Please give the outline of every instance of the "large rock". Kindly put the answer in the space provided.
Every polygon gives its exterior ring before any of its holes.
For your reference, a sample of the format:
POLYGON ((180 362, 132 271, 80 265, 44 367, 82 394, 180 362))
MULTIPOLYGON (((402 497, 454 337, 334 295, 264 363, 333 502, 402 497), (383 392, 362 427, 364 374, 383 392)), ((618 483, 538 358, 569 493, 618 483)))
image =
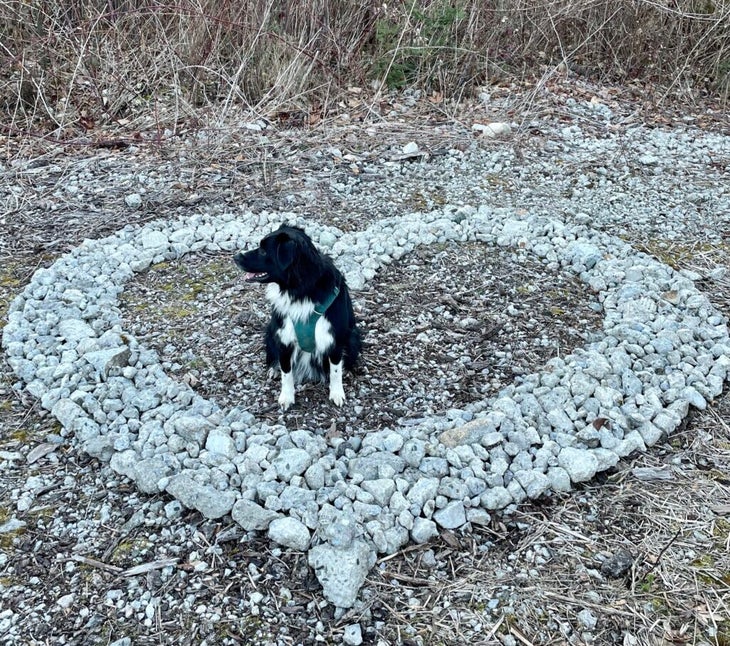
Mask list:
POLYGON ((278 513, 264 508, 251 500, 243 499, 239 499, 234 505, 231 512, 233 520, 243 527, 246 531, 261 530, 267 529, 272 521, 279 517, 278 513))
POLYGON ((236 500, 236 494, 232 491, 221 491, 211 486, 198 483, 188 473, 184 472, 170 478, 166 488, 167 492, 174 496, 186 507, 197 510, 204 516, 212 519, 219 518, 230 512, 236 500))
POLYGON ((71 343, 77 343, 81 340, 96 337, 96 333, 90 325, 81 319, 68 318, 59 322, 58 326, 58 330, 61 336, 67 341, 71 343))
POLYGON ((268 535, 270 539, 279 544, 292 549, 302 551, 306 550, 309 545, 310 539, 310 534, 308 528, 301 522, 291 517, 282 517, 274 520, 270 523, 268 530, 268 535))
POLYGON ((494 425, 483 419, 477 419, 455 428, 444 431, 439 437, 439 441, 446 446, 452 448, 457 446, 473 444, 481 442, 482 438, 487 435, 495 432, 494 425))
POLYGON ((308 561, 323 588, 325 598, 339 608, 349 608, 353 606, 360 588, 363 584, 368 573, 375 563, 377 554, 362 540, 355 540, 348 548, 336 548, 326 544, 319 545, 310 549, 308 555, 308 561))
POLYGON ((75 430, 78 420, 87 419, 87 414, 81 406, 69 399, 61 399, 52 406, 51 412, 63 427, 71 431, 75 430))
POLYGON ((217 427, 210 430, 207 437, 205 447, 210 453, 219 454, 231 460, 237 455, 237 451, 235 443, 227 430, 217 427))
POLYGON ((466 515, 463 502, 459 501, 455 501, 446 505, 444 508, 440 509, 433 514, 433 520, 437 522, 439 526, 449 529, 455 529, 460 527, 466 523, 466 515))
POLYGON ((598 460, 590 451, 578 449, 570 447, 566 447, 558 454, 558 464, 569 474, 571 481, 575 483, 588 481, 596 474, 598 467, 598 460))
POLYGON ((139 461, 136 465, 134 471, 134 479, 139 489, 145 493, 153 494, 161 492, 160 481, 170 475, 173 469, 163 455, 155 455, 153 457, 139 461))
POLYGON ((306 450, 297 448, 282 450, 279 455, 272 461, 272 465, 279 479, 286 482, 290 481, 292 477, 303 474, 312 463, 313 458, 306 450))
POLYGON ((413 522, 413 526, 410 533, 411 538, 417 543, 424 543, 437 536, 438 534, 438 529, 436 523, 432 520, 427 519, 420 517, 416 517, 413 522))
POLYGON ((106 380, 113 369, 118 368, 122 368, 128 365, 131 353, 129 347, 123 346, 87 352, 82 357, 93 366, 98 376, 101 380, 106 380))
POLYGON ((182 414, 174 417, 165 424, 165 430, 168 431, 168 425, 174 433, 180 436, 187 441, 197 442, 199 446, 203 446, 206 440, 208 434, 213 427, 212 423, 206 418, 200 415, 182 414))

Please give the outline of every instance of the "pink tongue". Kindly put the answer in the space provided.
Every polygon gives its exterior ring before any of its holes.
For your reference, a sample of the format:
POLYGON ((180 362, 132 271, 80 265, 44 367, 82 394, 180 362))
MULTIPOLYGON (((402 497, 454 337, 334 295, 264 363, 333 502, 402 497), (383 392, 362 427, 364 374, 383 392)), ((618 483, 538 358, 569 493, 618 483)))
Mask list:
POLYGON ((247 280, 253 279, 256 275, 255 273, 247 273, 244 275, 244 279, 247 280))

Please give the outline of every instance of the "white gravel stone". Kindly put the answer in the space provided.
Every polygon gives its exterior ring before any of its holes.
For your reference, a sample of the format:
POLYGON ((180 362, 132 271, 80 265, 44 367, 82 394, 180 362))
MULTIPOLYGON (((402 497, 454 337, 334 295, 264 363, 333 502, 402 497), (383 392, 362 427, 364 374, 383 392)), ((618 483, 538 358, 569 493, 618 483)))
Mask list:
POLYGON ((550 478, 546 475, 536 470, 524 470, 515 472, 515 476, 529 498, 534 499, 539 497, 549 490, 551 483, 550 478))
POLYGON ((59 321, 58 328, 58 334, 70 343, 76 343, 96 336, 96 333, 90 325, 81 319, 70 318, 59 321))
POLYGON ((140 207, 142 203, 142 198, 140 194, 136 193, 132 193, 125 196, 124 200, 126 205, 131 208, 135 209, 140 207))
POLYGON ((293 448, 282 451, 272 462, 272 466, 281 480, 287 482, 294 476, 302 475, 312 463, 312 456, 304 449, 293 448))
POLYGON ((455 501, 446 505, 444 508, 440 509, 433 514, 433 520, 441 526, 447 529, 455 529, 462 526, 466 523, 466 515, 463 502, 455 501))
POLYGON ((374 480, 363 481, 361 484, 362 489, 371 494, 379 505, 383 506, 387 506, 392 496, 395 492, 395 483, 390 479, 378 479, 374 480))
POLYGON ((291 517, 280 517, 273 520, 269 523, 268 530, 268 535, 270 539, 279 544, 292 549, 300 551, 304 551, 308 548, 310 541, 310 534, 308 528, 301 522, 291 517))
POLYGON ((204 445, 208 433, 213 427, 210 421, 204 417, 199 415, 193 415, 183 414, 168 421, 171 431, 188 441, 195 442, 200 446, 204 445))
POLYGON ((410 535, 413 541, 417 543, 425 543, 438 535, 438 527, 434 521, 420 517, 418 517, 413 520, 412 528, 410 532, 410 535))
POLYGON ((75 593, 69 593, 57 599, 56 604, 62 608, 62 609, 66 609, 70 608, 73 604, 75 597, 75 593))
POLYGON ((428 500, 432 500, 435 496, 439 486, 439 480, 436 478, 421 477, 415 482, 406 494, 406 499, 420 511, 428 500))
POLYGON ((232 460, 237 454, 236 444, 227 431, 219 427, 217 427, 210 430, 206 440, 205 447, 209 452, 218 454, 230 460, 232 460))
POLYGON ((143 249, 150 249, 154 250, 165 247, 169 244, 169 237, 165 232, 152 230, 146 232, 140 236, 143 249))
POLYGON ((573 482, 584 482, 590 480, 596 473, 598 466, 598 461, 592 452, 587 451, 570 447, 566 447, 558 454, 558 464, 566 471, 573 482))
POLYGON ((169 480, 166 489, 169 494, 175 496, 188 508, 196 509, 207 518, 219 518, 230 512, 236 500, 236 494, 232 491, 220 491, 211 486, 198 483, 188 473, 180 473, 169 480))
POLYGON ((484 124, 476 123, 472 125, 472 130, 487 137, 492 138, 505 137, 511 134, 511 128, 509 124, 501 122, 490 122, 492 123, 484 124))
POLYGON ((128 365, 131 353, 129 347, 123 346, 122 347, 110 348, 88 352, 83 355, 84 359, 90 363, 95 369, 100 379, 107 379, 112 370, 116 369, 120 369, 128 365))
POLYGON ((280 518, 277 512, 266 509, 252 501, 241 498, 232 506, 231 515, 236 522, 247 531, 262 529, 267 529, 273 520, 280 518))
POLYGON ((592 611, 588 609, 584 609, 577 613, 577 618, 581 625, 585 630, 591 631, 595 629, 598 623, 598 619, 592 611))
POLYGON ((511 503, 513 500, 512 496, 506 488, 502 486, 496 486, 487 490, 481 497, 481 503, 486 509, 491 510, 501 509, 511 503))
POLYGON ((419 147, 417 143, 412 141, 405 145, 402 149, 402 153, 405 155, 416 155, 419 151, 419 147))
POLYGON ((54 416, 61 424, 64 428, 71 430, 75 429, 78 421, 86 418, 86 413, 82 407, 69 399, 62 399, 55 403, 51 411, 54 416))
POLYGON ((347 547, 336 548, 326 544, 317 545, 309 550, 308 557, 309 565, 315 570, 318 579, 322 585, 325 598, 339 608, 349 608, 353 606, 357 598, 357 594, 376 558, 375 552, 362 540, 356 540, 347 547))
POLYGON ((346 626, 345 627, 343 633, 343 643, 349 646, 360 646, 363 642, 362 632, 360 624, 351 624, 346 626))

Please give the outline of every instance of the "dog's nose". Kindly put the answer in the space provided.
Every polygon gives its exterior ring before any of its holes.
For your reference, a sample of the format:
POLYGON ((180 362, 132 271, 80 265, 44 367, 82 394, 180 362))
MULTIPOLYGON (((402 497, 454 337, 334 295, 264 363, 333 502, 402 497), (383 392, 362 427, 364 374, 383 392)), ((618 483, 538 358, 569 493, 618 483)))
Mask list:
POLYGON ((233 259, 234 263, 240 268, 242 268, 243 255, 242 252, 237 252, 239 253, 234 254, 233 259))

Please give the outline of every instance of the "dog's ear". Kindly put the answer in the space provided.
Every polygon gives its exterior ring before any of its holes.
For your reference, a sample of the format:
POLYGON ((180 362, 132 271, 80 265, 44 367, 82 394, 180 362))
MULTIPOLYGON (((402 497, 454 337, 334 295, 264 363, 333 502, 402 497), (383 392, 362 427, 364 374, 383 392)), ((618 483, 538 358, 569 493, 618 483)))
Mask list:
POLYGON ((282 269, 286 269, 291 266, 295 258, 296 252, 296 242, 288 235, 284 233, 277 236, 276 255, 278 263, 282 269))

